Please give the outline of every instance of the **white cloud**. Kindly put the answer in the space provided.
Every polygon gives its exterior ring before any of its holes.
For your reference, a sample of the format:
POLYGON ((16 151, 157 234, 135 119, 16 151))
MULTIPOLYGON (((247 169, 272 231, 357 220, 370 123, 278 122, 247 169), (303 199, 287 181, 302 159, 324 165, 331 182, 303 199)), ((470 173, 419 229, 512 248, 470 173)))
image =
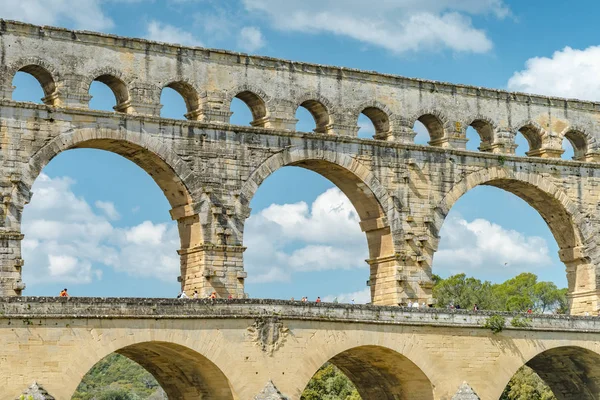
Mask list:
POLYGON ((473 26, 471 16, 492 15, 497 18, 503 18, 511 13, 502 0, 421 0, 382 0, 371 6, 365 6, 364 0, 307 0, 300 2, 286 2, 278 0, 242 0, 247 10, 266 15, 274 27, 281 30, 309 33, 325 32, 348 37, 398 53, 409 51, 448 49, 458 52, 484 53, 492 49, 492 43, 484 31, 473 26))
POLYGON ((238 40, 238 46, 245 51, 249 52, 253 52, 265 46, 265 41, 262 33, 259 28, 253 27, 245 27, 241 29, 240 34, 238 40))
POLYGON ((150 277, 171 281, 178 274, 179 266, 179 259, 176 253, 179 244, 177 228, 174 223, 164 224, 156 224, 146 221, 134 227, 117 228, 109 222, 117 215, 113 204, 109 202, 95 202, 101 213, 96 213, 86 200, 73 194, 72 187, 75 183, 71 178, 51 178, 42 173, 34 183, 31 203, 26 207, 23 216, 23 231, 25 235, 22 248, 26 265, 23 270, 25 282, 32 284, 49 281, 84 284, 101 278, 103 269, 111 267, 131 275, 150 277))
POLYGON ((600 46, 593 46, 583 50, 574 49, 567 47, 560 51, 556 51, 551 57, 537 57, 529 59, 524 70, 514 73, 507 84, 510 90, 555 96, 600 101, 600 46))
POLYGON ((352 205, 344 194, 337 189, 330 189, 319 196, 310 207, 304 202, 280 205, 273 204, 256 215, 250 217, 245 226, 245 244, 248 248, 244 257, 249 282, 262 282, 289 281, 294 273, 313 271, 356 268, 368 268, 364 260, 368 258, 368 252, 365 236, 360 230, 358 217, 352 205))
POLYGON ((17 1, 5 0, 0 3, 0 15, 6 19, 12 19, 42 25, 65 25, 72 26, 78 29, 97 30, 105 30, 113 27, 114 23, 103 11, 101 5, 104 1, 98 0, 21 0, 17 1))
POLYGON ((553 265, 553 261, 550 257, 547 242, 543 238, 535 236, 526 236, 514 230, 508 230, 499 225, 490 222, 484 219, 476 219, 469 222, 459 216, 449 216, 442 228, 441 235, 440 247, 434 257, 433 267, 434 271, 445 272, 452 274, 463 272, 476 276, 501 273, 508 271, 510 276, 518 272, 529 271, 536 268, 553 265))
POLYGON ((356 304, 365 304, 371 302, 371 295, 370 288, 366 288, 359 291, 348 293, 343 293, 336 295, 328 295, 323 298, 323 301, 328 302, 333 302, 336 298, 339 303, 351 303, 353 299, 356 304))
POLYGON ((116 209, 114 203, 105 201, 96 201, 95 204, 96 207, 102 210, 107 217, 112 220, 118 220, 120 217, 120 215, 116 209))
POLYGON ((202 42, 199 40, 192 34, 177 27, 154 20, 148 24, 147 28, 146 39, 173 44, 178 44, 186 46, 202 46, 202 42))

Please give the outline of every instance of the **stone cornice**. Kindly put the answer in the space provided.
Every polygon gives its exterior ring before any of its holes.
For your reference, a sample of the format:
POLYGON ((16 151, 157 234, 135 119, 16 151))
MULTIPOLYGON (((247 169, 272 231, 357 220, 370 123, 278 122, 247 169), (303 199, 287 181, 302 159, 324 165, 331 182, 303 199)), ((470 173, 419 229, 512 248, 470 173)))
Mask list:
POLYGON ((506 102, 514 102, 564 108, 582 109, 590 111, 600 111, 600 103, 594 102, 524 93, 437 81, 413 78, 343 67, 339 67, 279 59, 265 56, 258 56, 218 49, 185 46, 147 40, 147 39, 125 37, 116 35, 46 26, 40 26, 16 21, 0 19, 0 34, 8 33, 20 36, 43 37, 65 41, 75 41, 92 45, 112 46, 116 48, 124 48, 139 52, 171 55, 175 57, 186 56, 207 60, 211 63, 254 65, 275 70, 287 70, 297 73, 322 75, 342 79, 366 81, 428 91, 488 98, 506 102))
MULTIPOLYGON (((67 319, 71 320, 88 319, 249 319, 270 317, 289 320, 301 320, 348 323, 469 328, 484 329, 485 320, 491 315, 501 315, 506 317, 506 330, 527 330, 561 332, 600 333, 600 317, 578 317, 562 315, 524 314, 483 311, 473 312, 461 310, 453 310, 421 308, 417 309, 386 306, 358 305, 257 299, 231 300, 134 298, 116 298, 2 297, 0 301, 0 327, 3 320, 11 320, 19 319, 19 323, 32 324, 39 324, 41 320, 67 319), (511 326, 510 321, 517 316, 526 326, 511 326)), ((16 326, 11 321, 11 327, 16 326)))

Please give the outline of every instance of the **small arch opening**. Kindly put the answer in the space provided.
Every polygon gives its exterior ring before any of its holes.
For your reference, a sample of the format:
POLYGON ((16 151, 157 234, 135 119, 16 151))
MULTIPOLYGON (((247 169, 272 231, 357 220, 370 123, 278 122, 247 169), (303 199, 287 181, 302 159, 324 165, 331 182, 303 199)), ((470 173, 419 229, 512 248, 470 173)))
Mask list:
POLYGON ((247 116, 247 112, 243 113, 245 122, 241 125, 264 126, 266 121, 265 120, 267 113, 265 101, 259 95, 247 90, 236 94, 232 100, 231 107, 231 111, 236 112, 234 108, 239 110, 245 107, 249 112, 249 119, 247 116), (244 106, 239 104, 241 102, 244 106))
POLYGON ((230 107, 230 112, 232 113, 230 119, 230 123, 234 125, 245 126, 250 126, 253 120, 253 116, 251 111, 247 104, 240 99, 236 97, 234 97, 231 102, 230 107))
POLYGON ((160 103, 162 106, 160 112, 160 116, 164 118, 179 119, 183 119, 187 113, 187 109, 185 101, 183 97, 175 90, 169 87, 164 87, 161 93, 160 103))
POLYGON ((94 79, 90 86, 89 92, 91 96, 89 106, 91 109, 107 111, 128 112, 130 107, 130 100, 128 90, 126 84, 120 79, 112 75, 107 74, 103 74, 94 79))
POLYGON ((296 117, 299 121, 296 126, 296 130, 304 131, 303 124, 299 123, 306 119, 306 114, 301 112, 299 115, 299 111, 303 109, 308 112, 315 124, 309 124, 315 127, 311 130, 317 133, 327 133, 330 122, 330 117, 328 109, 320 102, 316 100, 306 100, 300 104, 296 112, 296 117))
POLYGON ((534 155, 537 150, 541 149, 542 143, 542 133, 539 128, 532 124, 527 124, 519 129, 518 132, 523 135, 527 143, 528 149, 523 155, 529 156, 530 155, 534 155))
POLYGON ((466 149, 472 151, 476 151, 481 150, 482 147, 481 140, 480 136, 476 130, 473 126, 469 126, 466 130, 466 139, 467 137, 466 149))
POLYGON ((483 152, 488 152, 492 150, 492 145, 494 138, 494 129, 492 125, 487 121, 480 119, 478 119, 473 121, 467 129, 467 138, 470 134, 472 138, 470 138, 466 148, 474 150, 479 150, 483 152), (470 148, 469 144, 472 141, 478 143, 476 148, 473 143, 470 148))
POLYGON ((370 139, 377 138, 376 129, 372 121, 365 115, 361 113, 358 118, 358 128, 359 126, 358 136, 359 138, 370 139))
POLYGON ((13 78, 12 84, 15 88, 12 95, 12 99, 16 101, 26 101, 36 103, 41 103, 51 105, 55 105, 58 98, 56 86, 54 79, 48 70, 38 65, 30 65, 20 68, 13 78))
POLYGON ((196 90, 189 84, 185 82, 173 82, 166 85, 161 92, 160 102, 162 106, 160 113, 161 117, 176 119, 197 119, 199 106, 199 99, 196 90))
MULTIPOLYGON (((436 116, 432 114, 426 114, 421 116, 416 120, 424 126, 428 134, 429 138, 428 144, 435 146, 437 141, 438 141, 444 137, 444 126, 442 121, 436 116)), ((417 126, 415 121, 415 130, 416 132, 417 126)))
POLYGON ((370 138, 384 138, 390 130, 389 115, 382 110, 376 107, 366 107, 361 113, 358 120, 359 130, 359 136, 364 138, 371 134, 370 138), (372 135, 371 132, 375 132, 372 135))
POLYGON ((429 133, 426 127, 421 121, 417 120, 414 124, 413 129, 416 134, 415 138, 414 139, 415 144, 424 145, 428 145, 428 143, 430 139, 429 133))
POLYGON ((585 136, 582 132, 575 130, 570 130, 565 133, 564 138, 562 142, 562 146, 565 151, 562 156, 562 158, 567 159, 571 159, 579 161, 585 161, 587 150, 588 152, 587 140, 585 136))
POLYGON ((530 151, 530 146, 528 141, 524 135, 520 132, 517 132, 515 136, 515 144, 516 146, 515 151, 515 155, 520 156, 526 157, 528 152, 530 151))

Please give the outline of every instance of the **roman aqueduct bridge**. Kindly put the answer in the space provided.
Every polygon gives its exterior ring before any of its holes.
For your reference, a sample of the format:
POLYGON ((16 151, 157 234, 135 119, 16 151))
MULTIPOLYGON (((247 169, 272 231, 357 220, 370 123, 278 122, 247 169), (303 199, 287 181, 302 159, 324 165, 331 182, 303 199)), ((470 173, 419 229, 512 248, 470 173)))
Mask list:
POLYGON ((600 104, 435 82, 200 48, 190 48, 123 37, 0 21, 0 114, 1 149, 0 292, 5 295, 20 295, 25 286, 21 279, 21 268, 28 268, 21 257, 21 215, 32 194, 30 188, 44 166, 57 154, 73 148, 95 148, 110 151, 132 160, 154 178, 172 206, 171 215, 178 223, 181 240, 181 282, 185 290, 198 290, 203 295, 215 290, 222 296, 242 297, 246 273, 243 267, 244 223, 250 214, 249 202, 263 181, 277 169, 291 165, 307 168, 328 178, 348 196, 358 214, 368 242, 372 303, 393 306, 409 300, 431 302, 432 262, 445 216, 459 197, 478 185, 493 185, 520 196, 541 214, 556 239, 567 274, 573 314, 598 309, 600 250, 598 195, 600 150, 597 138, 600 133, 600 104), (11 100, 13 76, 21 70, 38 79, 45 93, 42 105, 11 100), (186 121, 160 118, 160 94, 166 86, 179 92, 187 105, 186 121), (95 80, 109 85, 115 96, 115 112, 89 110, 89 86, 95 80), (229 125, 231 99, 239 98, 250 107, 254 119, 250 127, 229 125), (296 132, 294 114, 301 105, 315 118, 315 132, 296 132), (361 112, 371 119, 377 131, 373 139, 357 139, 357 118, 361 112), (413 126, 418 119, 428 128, 430 146, 415 145, 413 126), (471 125, 481 136, 480 151, 465 151, 466 130, 471 125), (514 157, 514 137, 519 130, 529 141, 528 157, 514 157), (560 159, 562 138, 570 140, 576 153, 573 162, 560 159))

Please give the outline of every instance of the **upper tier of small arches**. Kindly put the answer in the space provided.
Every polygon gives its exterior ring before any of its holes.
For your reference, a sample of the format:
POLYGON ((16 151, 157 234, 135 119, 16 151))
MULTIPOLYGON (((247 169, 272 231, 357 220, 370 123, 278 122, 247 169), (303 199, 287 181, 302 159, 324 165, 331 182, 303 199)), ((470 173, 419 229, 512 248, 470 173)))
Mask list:
POLYGON ((501 121, 493 112, 487 115, 462 110, 458 113, 448 113, 453 107, 430 107, 411 110, 378 100, 355 103, 349 101, 341 107, 322 93, 309 90, 293 90, 294 96, 283 97, 279 92, 269 93, 251 84, 234 85, 221 89, 202 87, 195 82, 183 79, 176 79, 155 83, 142 82, 135 77, 128 77, 112 67, 99 68, 85 76, 61 73, 48 63, 36 58, 28 58, 5 70, 5 81, 11 81, 11 86, 3 91, 5 98, 12 94, 12 80, 18 72, 30 74, 38 81, 44 95, 41 101, 50 106, 85 108, 89 106, 91 86, 93 82, 100 82, 107 86, 114 95, 114 111, 119 113, 161 116, 161 94, 165 88, 170 88, 179 94, 185 104, 184 119, 226 124, 230 123, 232 101, 239 98, 248 108, 252 117, 251 126, 292 131, 296 130, 296 111, 301 107, 305 108, 314 120, 314 132, 320 134, 357 136, 359 129, 358 120, 361 115, 371 121, 373 129, 373 139, 411 143, 416 135, 415 124, 422 123, 429 136, 428 145, 452 148, 466 149, 467 131, 471 127, 478 134, 480 143, 478 151, 513 154, 516 148, 515 138, 518 133, 522 133, 528 144, 527 156, 546 157, 560 157, 564 151, 562 146, 563 138, 573 146, 573 159, 581 161, 600 161, 595 139, 589 132, 589 127, 581 127, 564 120, 557 124, 543 123, 548 114, 519 121, 501 121))

